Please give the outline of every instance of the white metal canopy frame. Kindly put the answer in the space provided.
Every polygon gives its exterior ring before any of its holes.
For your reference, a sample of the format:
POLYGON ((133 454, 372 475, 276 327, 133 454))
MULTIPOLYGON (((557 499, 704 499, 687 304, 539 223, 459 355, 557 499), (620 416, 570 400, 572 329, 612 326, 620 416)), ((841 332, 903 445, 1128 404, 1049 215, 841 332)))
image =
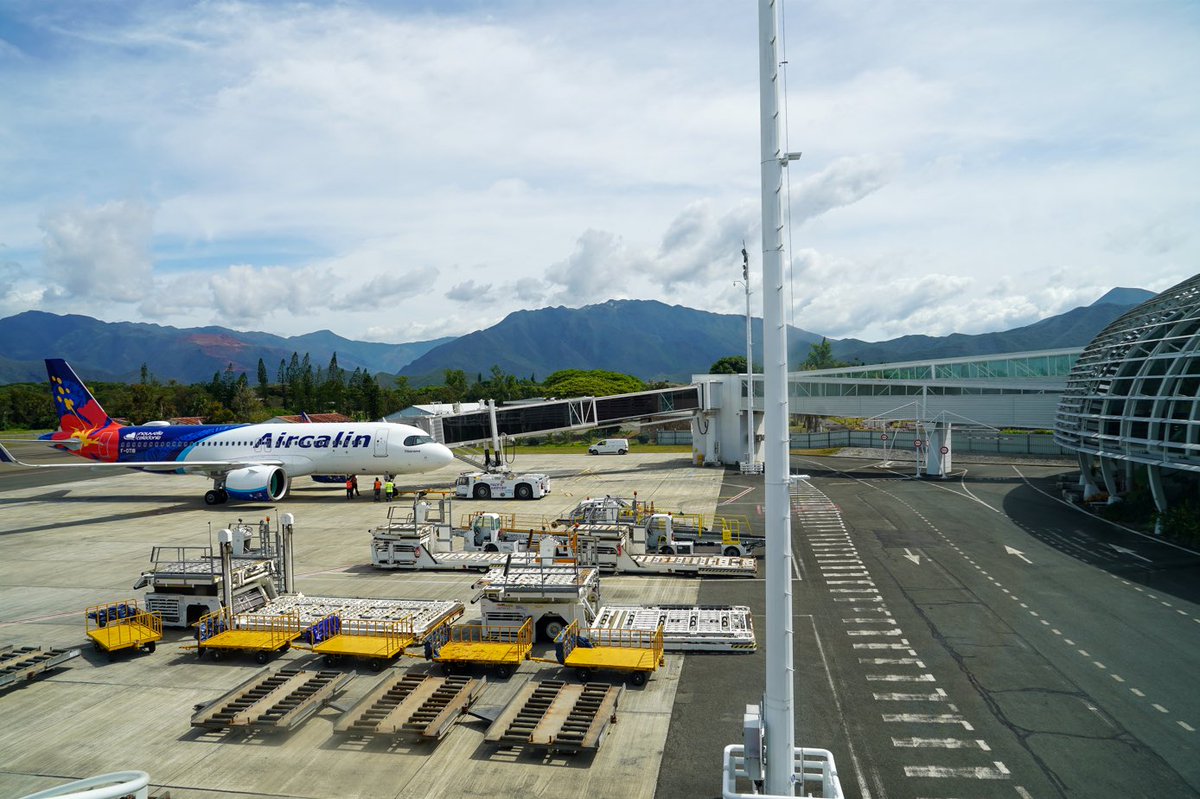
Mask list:
POLYGON ((1200 275, 1195 275, 1124 314, 1099 333, 1080 355, 1071 372, 1057 409, 1055 439, 1060 445, 1084 454, 1178 470, 1200 471, 1200 275))

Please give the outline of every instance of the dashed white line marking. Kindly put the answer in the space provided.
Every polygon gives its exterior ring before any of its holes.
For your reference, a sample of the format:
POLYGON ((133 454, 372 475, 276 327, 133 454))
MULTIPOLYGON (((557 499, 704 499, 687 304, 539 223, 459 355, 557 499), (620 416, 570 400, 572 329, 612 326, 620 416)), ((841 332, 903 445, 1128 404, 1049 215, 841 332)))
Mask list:
POLYGON ((982 767, 905 766, 904 769, 905 775, 911 777, 944 778, 966 778, 1000 780, 1009 779, 1011 775, 1009 771, 1002 762, 994 761, 994 768, 982 767))
POLYGON ((1113 673, 1109 675, 1116 681, 1120 683, 1126 682, 1120 675, 1113 673))
POLYGON ((1078 649, 1077 651, 1081 656, 1086 657, 1090 657, 1090 655, 1086 650, 1082 649, 1078 649))
POLYGON ((884 618, 846 618, 842 619, 842 623, 852 623, 857 624, 866 623, 895 624, 895 619, 889 616, 884 618))
POLYGON ((1098 668, 1102 670, 1106 670, 1107 667, 1102 662, 1098 661, 1093 661, 1093 664, 1098 668))
POLYGON ((902 630, 896 628, 889 630, 848 630, 847 635, 857 637, 870 636, 895 636, 902 635, 902 630))
POLYGON ((1195 728, 1185 722, 1181 721, 1177 721, 1177 724, 1184 729, 1189 732, 1195 732, 1195 728))
POLYGON ((915 665, 920 668, 924 668, 924 664, 920 659, 913 657, 908 658, 858 658, 859 664, 878 665, 915 665))
POLYGON ((1156 703, 1152 703, 1152 707, 1161 713, 1165 714, 1169 713, 1168 709, 1160 704, 1156 703))
POLYGON ((1145 694, 1137 688, 1129 688, 1132 693, 1140 698, 1144 698, 1145 694))
POLYGON ((936 678, 931 674, 925 673, 918 675, 907 675, 885 674, 881 675, 873 674, 866 675, 867 681, 882 682, 936 682, 936 678))
POLYGON ((898 738, 892 737, 893 746, 901 748, 929 748, 960 749, 977 747, 985 751, 990 751, 990 747, 982 740, 970 740, 951 738, 923 738, 919 737, 905 738, 898 738))
POLYGON ((965 730, 971 731, 975 729, 961 716, 953 714, 882 714, 883 722, 909 723, 952 724, 961 724, 965 730))
POLYGON ((943 689, 938 689, 933 693, 927 694, 894 692, 886 693, 873 693, 872 696, 876 701, 933 702, 944 702, 949 698, 943 689))

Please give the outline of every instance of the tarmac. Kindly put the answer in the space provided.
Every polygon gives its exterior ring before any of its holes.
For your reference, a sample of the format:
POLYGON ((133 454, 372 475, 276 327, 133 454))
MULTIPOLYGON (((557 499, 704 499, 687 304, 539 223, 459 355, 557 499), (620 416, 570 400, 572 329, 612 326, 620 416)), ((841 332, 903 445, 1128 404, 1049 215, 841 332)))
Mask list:
MULTIPOLYGON (((87 607, 138 596, 132 588, 155 545, 214 546, 217 532, 239 519, 253 521, 287 512, 295 517, 296 588, 305 595, 418 599, 458 599, 467 607, 464 622, 478 617, 470 573, 380 571, 370 565, 370 529, 386 520, 387 505, 371 499, 372 475, 361 475, 362 497, 347 501, 342 487, 298 478, 284 502, 205 507, 202 496, 209 485, 203 478, 105 472, 98 476, 87 469, 47 475, 23 470, 0 471, 0 644, 81 648, 82 654, 51 673, 0 693, 0 796, 16 797, 98 774, 133 769, 150 773, 152 795, 168 792, 173 799, 212 797, 538 797, 648 797, 656 795, 665 748, 684 663, 715 656, 672 654, 644 687, 625 687, 615 722, 597 753, 573 755, 524 750, 502 751, 483 742, 487 722, 464 719, 438 744, 336 736, 332 729, 341 712, 329 706, 288 734, 210 732, 189 726, 193 712, 264 669, 251 658, 199 659, 186 646, 194 642, 190 631, 169 627, 154 654, 120 653, 113 662, 87 645, 83 613, 87 607)), ((551 474, 552 494, 536 502, 456 500, 454 519, 478 509, 553 519, 585 497, 634 495, 672 511, 714 515, 726 472, 692 466, 685 454, 645 454, 606 457, 522 454, 517 469, 551 474)), ((697 604, 703 580, 670 577, 609 576, 601 581, 605 604, 697 604)), ((476 710, 500 710, 529 680, 574 678, 556 665, 526 661, 508 680, 490 674, 476 710)), ((342 668, 355 676, 335 705, 348 708, 381 678, 366 666, 342 668)), ((463 463, 433 473, 400 478, 401 490, 451 487, 463 463)), ((315 664, 315 655, 294 648, 267 666, 315 664)), ((403 658, 398 667, 420 673, 433 667, 421 658, 403 658)), ((762 581, 747 581, 730 593, 761 594, 762 581)), ((535 645, 535 655, 554 657, 547 645, 535 645)))

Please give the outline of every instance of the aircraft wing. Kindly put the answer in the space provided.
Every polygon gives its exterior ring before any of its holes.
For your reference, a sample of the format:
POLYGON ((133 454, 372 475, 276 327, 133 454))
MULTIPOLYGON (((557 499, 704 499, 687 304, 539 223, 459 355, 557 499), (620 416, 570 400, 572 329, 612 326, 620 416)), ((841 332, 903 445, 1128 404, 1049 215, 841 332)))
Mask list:
POLYGON ((244 459, 229 461, 159 461, 117 462, 89 461, 73 463, 39 464, 22 461, 13 456, 9 450, 0 443, 0 463, 30 468, 47 469, 104 468, 135 469, 149 472, 168 473, 193 473, 213 476, 252 466, 260 465, 283 466, 283 461, 279 459, 244 459))

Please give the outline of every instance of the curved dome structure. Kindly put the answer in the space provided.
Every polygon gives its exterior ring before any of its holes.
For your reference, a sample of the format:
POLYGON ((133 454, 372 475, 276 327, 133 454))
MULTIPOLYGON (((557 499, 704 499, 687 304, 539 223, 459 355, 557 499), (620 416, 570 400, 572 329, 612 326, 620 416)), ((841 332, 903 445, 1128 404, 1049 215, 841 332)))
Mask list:
POLYGON ((1200 277, 1196 275, 1126 313, 1108 326, 1085 348, 1067 379, 1067 387, 1058 406, 1054 437, 1060 445, 1087 455, 1110 459, 1200 473, 1200 277))

